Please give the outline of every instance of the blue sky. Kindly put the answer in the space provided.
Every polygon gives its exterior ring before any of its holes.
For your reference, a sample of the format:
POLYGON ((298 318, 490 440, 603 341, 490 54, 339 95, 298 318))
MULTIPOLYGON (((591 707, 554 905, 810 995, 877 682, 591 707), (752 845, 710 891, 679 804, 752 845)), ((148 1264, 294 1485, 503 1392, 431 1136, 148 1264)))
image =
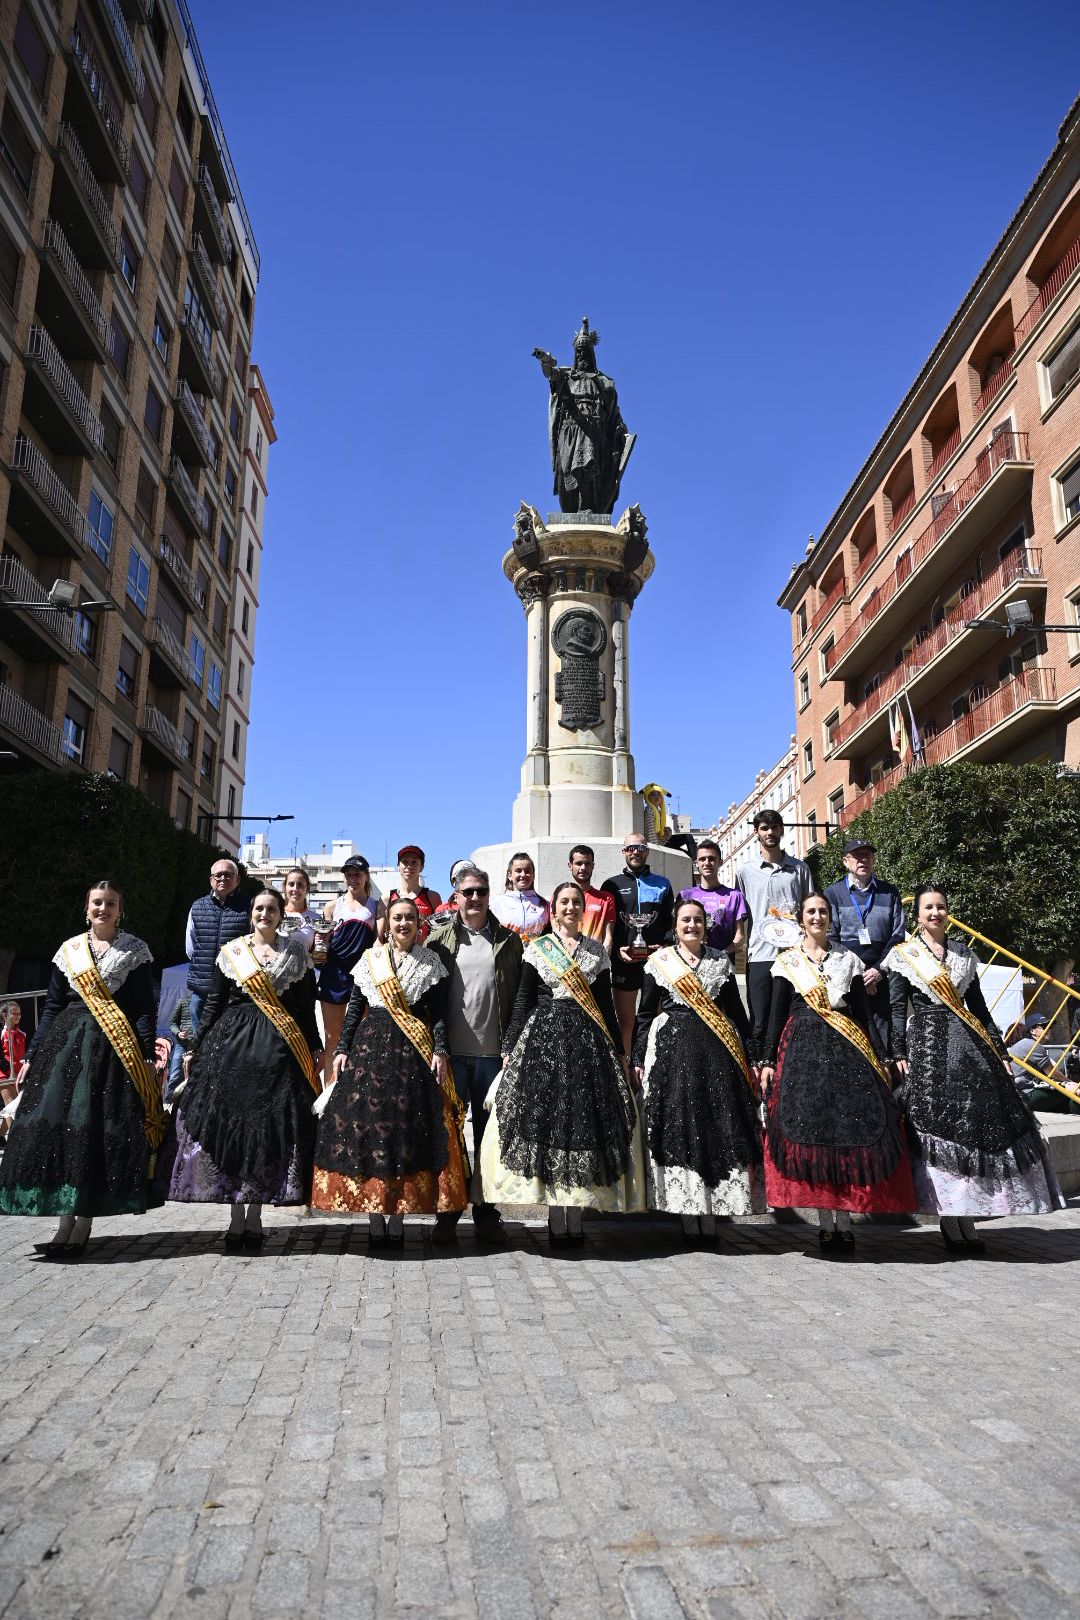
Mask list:
POLYGON ((401 0, 312 6, 306 28, 286 0, 192 0, 192 11, 262 255, 254 351, 276 409, 279 438, 271 457, 245 810, 296 815, 270 834, 275 854, 352 835, 375 863, 406 840, 422 843, 436 887, 453 857, 508 834, 525 742, 525 619, 500 566, 520 499, 553 510, 546 436, 547 388, 530 353, 536 344, 564 358, 584 312, 601 334, 598 362, 617 382, 624 419, 639 436, 619 507, 636 500, 646 513, 657 567, 631 619, 631 740, 639 781, 661 780, 698 825, 712 821, 782 752, 794 723, 789 621, 774 605, 792 563, 827 520, 1044 161, 1076 91, 1076 5, 925 4, 886 6, 534 0, 401 0))

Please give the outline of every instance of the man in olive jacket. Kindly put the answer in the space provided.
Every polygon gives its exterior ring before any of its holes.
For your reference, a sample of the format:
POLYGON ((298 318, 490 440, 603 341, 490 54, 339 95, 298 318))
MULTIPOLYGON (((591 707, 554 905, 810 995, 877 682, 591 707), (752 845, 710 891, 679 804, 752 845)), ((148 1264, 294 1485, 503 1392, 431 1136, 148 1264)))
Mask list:
MULTIPOLYGON (((483 1099, 500 1068, 502 1035, 509 1026, 520 977, 523 945, 520 937, 489 913, 490 883, 486 872, 463 862, 455 875, 456 915, 433 928, 425 944, 440 957, 448 972, 446 1036, 455 1083, 462 1101, 472 1108, 474 1174, 479 1177, 480 1146, 487 1118, 483 1099)), ((472 1203, 476 1240, 493 1246, 507 1242, 498 1207, 483 1200, 472 1203)), ((459 1214, 438 1214, 432 1239, 437 1243, 454 1243, 459 1214)))

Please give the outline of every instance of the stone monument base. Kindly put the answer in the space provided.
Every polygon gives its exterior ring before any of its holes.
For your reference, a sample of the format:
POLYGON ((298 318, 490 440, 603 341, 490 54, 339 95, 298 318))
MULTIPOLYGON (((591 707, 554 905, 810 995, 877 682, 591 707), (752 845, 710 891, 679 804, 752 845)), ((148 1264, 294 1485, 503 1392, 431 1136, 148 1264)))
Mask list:
MULTIPOLYGON (((519 843, 507 842, 481 847, 473 852, 472 860, 489 874, 493 897, 503 890, 506 870, 512 855, 519 851, 527 852, 536 864, 536 889, 548 900, 559 883, 570 878, 568 867, 569 851, 577 841, 586 843, 595 851, 596 860, 592 885, 599 888, 604 880, 621 872, 626 864, 622 854, 622 838, 568 837, 557 838, 524 838, 519 843)), ((669 878, 676 896, 680 889, 694 884, 691 860, 683 850, 650 845, 649 864, 652 870, 669 878)))

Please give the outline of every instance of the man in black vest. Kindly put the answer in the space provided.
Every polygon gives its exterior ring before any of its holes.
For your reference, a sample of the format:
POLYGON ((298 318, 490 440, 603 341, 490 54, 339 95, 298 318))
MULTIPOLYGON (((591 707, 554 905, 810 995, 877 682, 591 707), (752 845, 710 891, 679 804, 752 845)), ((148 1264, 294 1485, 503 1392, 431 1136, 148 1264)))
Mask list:
MULTIPOLYGON (((222 857, 214 862, 210 875, 211 893, 199 897, 190 908, 186 928, 186 951, 189 963, 187 982, 188 1006, 184 1028, 191 1031, 191 1039, 197 1034, 203 1005, 211 987, 217 955, 222 946, 249 930, 248 901, 236 892, 239 884, 239 870, 235 861, 222 857)), ((166 1101, 180 1082, 184 1055, 184 1040, 178 1037, 171 1056, 166 1101)))

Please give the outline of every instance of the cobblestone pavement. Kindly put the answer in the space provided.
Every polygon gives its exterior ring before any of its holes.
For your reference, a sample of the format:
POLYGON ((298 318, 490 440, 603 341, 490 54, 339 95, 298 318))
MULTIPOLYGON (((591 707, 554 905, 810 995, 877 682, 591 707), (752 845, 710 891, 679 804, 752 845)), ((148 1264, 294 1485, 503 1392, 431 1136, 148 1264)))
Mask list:
POLYGON ((508 1251, 478 1250, 466 1223, 456 1252, 430 1249, 429 1229, 414 1224, 398 1257, 369 1253, 361 1224, 277 1216, 261 1256, 225 1256, 218 1209, 166 1208, 141 1221, 102 1221, 81 1264, 46 1265, 31 1254, 53 1223, 5 1220, 1 1275, 5 1404, 0 1425, 0 1612, 100 1620, 407 1616, 494 1620, 682 1620, 990 1615, 1035 1620, 1080 1613, 1080 1463, 1075 1328, 1080 1256, 1080 1208, 1050 1219, 994 1223, 986 1260, 949 1262, 934 1228, 862 1227, 852 1261, 821 1262, 813 1229, 796 1224, 729 1224, 713 1249, 684 1250, 678 1230, 655 1220, 591 1225, 584 1250, 550 1256, 541 1227, 514 1225, 508 1251))

